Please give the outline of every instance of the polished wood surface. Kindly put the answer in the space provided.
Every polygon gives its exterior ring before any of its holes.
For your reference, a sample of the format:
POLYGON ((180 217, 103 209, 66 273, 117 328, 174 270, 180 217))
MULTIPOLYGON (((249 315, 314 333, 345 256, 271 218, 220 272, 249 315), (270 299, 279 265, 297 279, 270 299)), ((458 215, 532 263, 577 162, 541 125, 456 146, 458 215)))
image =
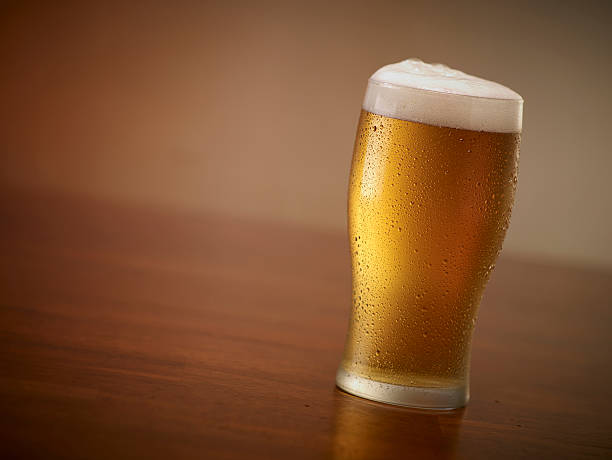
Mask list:
POLYGON ((485 295, 474 340, 472 358, 471 402, 465 409, 449 412, 429 412, 388 406, 353 397, 333 387, 347 326, 350 297, 350 277, 345 236, 268 222, 130 206, 65 195, 5 190, 0 197, 0 410, 0 457, 5 458, 352 458, 572 458, 612 456, 612 422, 610 352, 612 273, 501 258, 485 295))

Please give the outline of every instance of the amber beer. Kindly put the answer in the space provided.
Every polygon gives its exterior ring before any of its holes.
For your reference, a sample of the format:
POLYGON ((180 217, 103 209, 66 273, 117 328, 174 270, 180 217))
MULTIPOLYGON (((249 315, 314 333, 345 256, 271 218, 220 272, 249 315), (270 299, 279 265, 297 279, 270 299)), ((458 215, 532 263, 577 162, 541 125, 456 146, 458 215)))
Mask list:
POLYGON ((382 68, 370 79, 357 133, 349 183, 349 233, 352 262, 353 298, 349 330, 344 354, 337 376, 337 384, 346 391, 371 399, 402 405, 430 408, 453 408, 463 406, 469 398, 470 343, 480 300, 500 250, 508 226, 515 193, 522 113, 522 98, 508 88, 441 66, 411 60, 382 68))

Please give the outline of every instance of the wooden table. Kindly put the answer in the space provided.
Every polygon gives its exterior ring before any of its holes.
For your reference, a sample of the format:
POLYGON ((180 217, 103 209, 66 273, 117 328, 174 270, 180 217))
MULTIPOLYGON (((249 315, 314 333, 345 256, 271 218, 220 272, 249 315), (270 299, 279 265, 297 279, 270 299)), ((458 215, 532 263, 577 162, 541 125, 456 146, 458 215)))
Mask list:
POLYGON ((487 290, 473 344, 471 402, 466 409, 450 412, 430 412, 393 407, 353 397, 336 389, 334 383, 348 321, 350 286, 347 246, 342 235, 271 223, 143 208, 50 193, 4 190, 0 197, 0 301, 0 410, 0 457, 5 458, 335 458, 571 458, 612 456, 610 341, 612 272, 598 271, 502 259, 487 290))

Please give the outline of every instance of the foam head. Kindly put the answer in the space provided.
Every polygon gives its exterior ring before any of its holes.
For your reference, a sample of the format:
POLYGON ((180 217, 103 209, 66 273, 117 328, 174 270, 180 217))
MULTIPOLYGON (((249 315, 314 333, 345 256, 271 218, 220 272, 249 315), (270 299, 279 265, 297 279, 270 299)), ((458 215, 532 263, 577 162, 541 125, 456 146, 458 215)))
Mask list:
POLYGON ((410 59, 382 67, 370 77, 362 108, 370 112, 394 118, 434 125, 479 131, 521 133, 523 100, 520 95, 503 85, 464 73, 441 64, 428 64, 416 59, 410 59))

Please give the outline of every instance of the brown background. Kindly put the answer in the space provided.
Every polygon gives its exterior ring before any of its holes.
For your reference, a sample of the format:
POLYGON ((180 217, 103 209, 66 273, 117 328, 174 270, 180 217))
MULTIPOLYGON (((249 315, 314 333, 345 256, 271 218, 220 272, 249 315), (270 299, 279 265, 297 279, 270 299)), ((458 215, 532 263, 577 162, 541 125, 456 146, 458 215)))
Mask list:
POLYGON ((612 265, 608 133, 611 120, 610 2, 467 2, 236 3, 123 1, 119 2, 2 2, 0 8, 0 353, 0 458, 368 458, 412 455, 419 458, 577 458, 609 455, 612 450, 610 335, 612 270, 572 265, 612 265), (334 388, 334 373, 342 352, 350 300, 350 272, 344 232, 347 177, 358 114, 367 77, 379 66, 411 56, 442 62, 508 84, 526 97, 525 127, 518 200, 506 250, 485 293, 472 350, 472 398, 468 408, 439 415, 395 408, 353 397, 334 388))
POLYGON ((42 3, 8 2, 1 3, 0 36, 1 80, 0 141, 3 163, 0 173, 1 184, 18 187, 75 191, 124 202, 147 203, 298 223, 325 229, 344 229, 347 175, 358 114, 367 78, 380 65, 414 56, 441 62, 509 85, 526 99, 518 200, 505 252, 591 264, 612 264, 612 212, 609 179, 612 157, 607 139, 611 118, 610 2, 329 2, 116 2, 42 3))

